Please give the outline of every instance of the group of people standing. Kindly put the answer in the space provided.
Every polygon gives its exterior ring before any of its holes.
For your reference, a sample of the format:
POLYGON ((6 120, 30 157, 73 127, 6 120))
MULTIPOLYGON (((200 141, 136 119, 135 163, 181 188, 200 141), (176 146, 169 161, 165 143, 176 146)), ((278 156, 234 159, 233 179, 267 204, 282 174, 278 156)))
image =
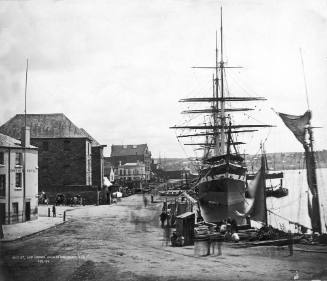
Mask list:
POLYGON ((224 240, 227 241, 231 241, 238 242, 240 239, 237 233, 238 227, 237 228, 237 223, 235 219, 228 218, 224 220, 223 220, 220 226, 219 227, 218 232, 219 232, 224 235, 224 240))
POLYGON ((173 226, 175 222, 175 217, 173 213, 172 213, 170 209, 166 209, 164 207, 160 215, 161 226, 163 227, 166 223, 166 226, 173 226))

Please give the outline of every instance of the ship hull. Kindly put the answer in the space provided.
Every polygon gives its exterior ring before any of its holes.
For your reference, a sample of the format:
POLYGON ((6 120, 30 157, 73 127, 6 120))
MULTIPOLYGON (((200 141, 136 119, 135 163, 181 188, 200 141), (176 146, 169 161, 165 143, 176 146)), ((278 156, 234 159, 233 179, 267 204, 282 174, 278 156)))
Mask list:
POLYGON ((198 186, 199 190, 199 199, 201 214, 205 221, 216 223, 228 218, 235 219, 238 224, 245 224, 244 219, 236 215, 235 211, 244 212, 245 206, 245 193, 246 185, 244 176, 226 173, 224 175, 205 177, 202 178, 198 186))

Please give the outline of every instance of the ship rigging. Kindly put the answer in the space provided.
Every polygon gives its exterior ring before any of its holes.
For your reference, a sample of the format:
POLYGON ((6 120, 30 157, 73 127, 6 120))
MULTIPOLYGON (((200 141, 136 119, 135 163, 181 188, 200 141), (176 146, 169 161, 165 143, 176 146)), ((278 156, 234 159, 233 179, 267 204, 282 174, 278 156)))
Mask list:
POLYGON ((204 150, 203 162, 199 172, 199 179, 197 183, 199 200, 202 215, 205 220, 209 222, 218 222, 228 217, 234 218, 239 223, 244 223, 243 219, 236 215, 236 211, 244 211, 245 207, 246 175, 247 170, 244 159, 239 152, 238 146, 246 143, 237 140, 235 135, 241 133, 251 133, 256 131, 260 128, 272 127, 271 125, 261 124, 238 124, 234 123, 231 114, 238 112, 250 111, 254 108, 246 107, 231 107, 229 104, 236 102, 246 102, 251 101, 257 102, 267 100, 263 97, 255 97, 231 96, 226 94, 226 69, 240 68, 237 66, 227 66, 224 60, 223 47, 223 30, 222 7, 220 10, 220 53, 218 50, 218 41, 216 32, 215 66, 202 66, 193 68, 214 70, 213 85, 213 89, 212 96, 182 99, 178 102, 187 103, 208 103, 212 105, 208 108, 200 109, 194 109, 183 111, 182 114, 209 114, 210 119, 209 123, 194 125, 173 126, 172 129, 183 129, 196 131, 195 133, 179 134, 176 138, 199 137, 205 137, 204 141, 193 143, 187 143, 184 145, 195 145, 204 150))

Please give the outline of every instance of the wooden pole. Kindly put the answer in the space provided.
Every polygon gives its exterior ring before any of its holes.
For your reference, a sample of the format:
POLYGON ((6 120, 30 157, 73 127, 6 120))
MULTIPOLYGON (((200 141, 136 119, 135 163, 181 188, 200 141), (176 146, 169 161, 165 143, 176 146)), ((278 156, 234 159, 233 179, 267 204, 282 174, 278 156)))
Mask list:
POLYGON ((27 92, 28 72, 28 60, 27 58, 26 64, 25 83, 25 90, 24 95, 25 99, 24 104, 24 145, 23 149, 24 153, 23 166, 23 209, 23 216, 22 220, 23 222, 26 218, 26 174, 26 136, 27 116, 27 92), (24 217, 25 215, 25 219, 24 217))

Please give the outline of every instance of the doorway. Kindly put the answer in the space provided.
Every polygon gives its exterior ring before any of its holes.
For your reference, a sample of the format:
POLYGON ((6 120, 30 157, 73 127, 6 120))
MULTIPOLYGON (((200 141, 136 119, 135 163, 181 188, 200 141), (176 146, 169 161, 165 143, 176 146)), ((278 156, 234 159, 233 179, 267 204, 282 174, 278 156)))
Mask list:
POLYGON ((30 202, 26 202, 25 205, 25 221, 29 221, 30 219, 31 210, 30 207, 30 202))
POLYGON ((5 208, 6 204, 4 203, 0 203, 0 225, 6 224, 5 223, 5 208))

